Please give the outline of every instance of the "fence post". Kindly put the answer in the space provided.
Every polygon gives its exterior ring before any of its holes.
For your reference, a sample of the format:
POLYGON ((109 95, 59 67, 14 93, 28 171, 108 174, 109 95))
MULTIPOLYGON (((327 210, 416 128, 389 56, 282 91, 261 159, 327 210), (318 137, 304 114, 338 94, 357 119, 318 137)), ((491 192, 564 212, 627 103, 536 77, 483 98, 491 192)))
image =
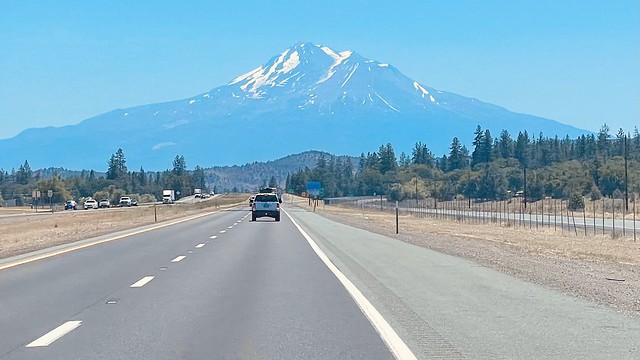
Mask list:
POLYGON ((587 232, 586 217, 586 204, 583 210, 583 221, 584 233, 585 237, 587 236, 587 232))
POLYGON ((557 232, 557 207, 556 205, 557 199, 554 198, 553 200, 554 214, 554 232, 557 232))
POLYGON ((613 234, 613 238, 615 238, 615 203, 615 198, 612 198, 612 224, 613 234))
POLYGON ((396 234, 400 233, 399 232, 399 210, 398 201, 396 200, 395 212, 396 218, 396 234))
MULTIPOLYGON (((626 213, 626 204, 623 204, 622 210, 623 212, 622 222, 623 228, 623 237, 626 236, 626 219, 625 221, 626 213)), ((625 201, 626 203, 626 199, 625 197, 625 201)))
POLYGON ((561 199, 561 204, 560 208, 561 216, 561 232, 564 233, 564 226, 563 209, 564 209, 563 204, 563 199, 561 199))
POLYGON ((603 197, 602 215, 602 234, 604 237, 605 233, 605 198, 603 197))
POLYGON ((596 222, 596 201, 594 200, 592 201, 593 207, 593 226, 594 236, 597 235, 596 222))

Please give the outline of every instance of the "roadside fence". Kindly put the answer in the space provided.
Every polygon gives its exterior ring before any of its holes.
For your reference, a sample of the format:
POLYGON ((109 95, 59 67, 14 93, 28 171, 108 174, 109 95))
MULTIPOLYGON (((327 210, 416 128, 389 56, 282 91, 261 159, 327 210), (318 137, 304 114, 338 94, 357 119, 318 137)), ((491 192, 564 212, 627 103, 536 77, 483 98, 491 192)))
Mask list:
MULTIPOLYGON (((466 223, 491 224, 508 227, 535 229, 552 229, 556 232, 569 235, 580 236, 609 235, 614 238, 631 236, 636 242, 640 231, 640 206, 636 206, 638 196, 634 195, 629 198, 628 208, 623 199, 603 198, 599 200, 584 199, 584 205, 579 208, 572 208, 566 199, 545 199, 533 202, 525 202, 523 198, 513 198, 502 201, 483 201, 471 199, 459 199, 447 201, 439 201, 434 198, 405 200, 399 203, 398 208, 400 214, 409 214, 417 217, 453 220, 466 223)), ((325 204, 351 207, 395 213, 395 203, 388 202, 380 196, 367 196, 369 197, 325 199, 325 204)))

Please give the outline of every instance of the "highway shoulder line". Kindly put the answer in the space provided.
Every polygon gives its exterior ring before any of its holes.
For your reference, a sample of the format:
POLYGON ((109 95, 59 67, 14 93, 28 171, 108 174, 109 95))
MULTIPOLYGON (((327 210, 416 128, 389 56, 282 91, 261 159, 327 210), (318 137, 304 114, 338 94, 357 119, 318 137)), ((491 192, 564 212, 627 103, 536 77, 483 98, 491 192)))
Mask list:
POLYGON ((416 360, 416 357, 405 343, 390 325, 362 293, 335 265, 317 244, 302 228, 287 211, 284 211, 294 225, 307 241, 317 255, 342 284, 364 314, 376 330, 396 359, 401 360, 416 360))
POLYGON ((63 244, 8 258, 0 259, 0 271, 6 269, 55 256, 64 254, 100 244, 117 240, 174 225, 211 215, 219 211, 214 211, 166 221, 159 224, 152 224, 143 226, 136 229, 122 230, 114 233, 103 235, 98 237, 81 240, 67 244, 63 244))

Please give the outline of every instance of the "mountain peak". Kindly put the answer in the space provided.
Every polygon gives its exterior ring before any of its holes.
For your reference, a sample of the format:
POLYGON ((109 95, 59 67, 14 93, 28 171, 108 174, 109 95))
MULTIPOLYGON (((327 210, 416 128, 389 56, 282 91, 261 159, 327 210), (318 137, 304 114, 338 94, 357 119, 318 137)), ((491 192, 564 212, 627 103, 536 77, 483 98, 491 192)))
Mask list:
POLYGON ((240 104, 244 99, 276 101, 287 106, 294 104, 300 110, 315 109, 321 113, 339 111, 346 107, 358 107, 377 108, 387 112, 402 112, 403 108, 407 109, 424 108, 438 104, 433 94, 389 65, 365 58, 351 50, 338 52, 329 47, 308 42, 297 42, 280 54, 272 58, 265 64, 231 81, 223 93, 234 98, 240 104))

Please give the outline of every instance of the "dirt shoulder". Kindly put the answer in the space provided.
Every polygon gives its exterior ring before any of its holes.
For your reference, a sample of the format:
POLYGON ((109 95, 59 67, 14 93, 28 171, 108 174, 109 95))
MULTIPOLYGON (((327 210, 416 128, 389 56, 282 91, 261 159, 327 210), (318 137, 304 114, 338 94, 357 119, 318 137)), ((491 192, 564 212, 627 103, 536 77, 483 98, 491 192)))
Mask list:
MULTIPOLYGON (((568 233, 560 234, 548 229, 529 229, 506 227, 495 224, 462 223, 457 221, 401 215, 399 219, 399 234, 395 234, 395 214, 367 209, 344 208, 337 206, 317 206, 316 213, 338 222, 384 235, 447 254, 468 259, 482 265, 527 281, 553 288, 559 291, 604 305, 634 316, 640 316, 640 243, 634 243, 632 238, 619 238, 613 239, 609 236, 577 236, 568 233)), ((297 201, 296 205, 312 210, 305 201, 297 201)))
POLYGON ((199 213, 219 210, 242 203, 248 199, 248 195, 240 194, 236 195, 226 195, 190 204, 179 204, 150 206, 146 205, 137 207, 67 211, 50 213, 28 214, 24 216, 18 216, 0 217, 0 259, 18 255, 58 245, 70 243, 114 232, 133 228, 154 223, 175 219, 199 213))

